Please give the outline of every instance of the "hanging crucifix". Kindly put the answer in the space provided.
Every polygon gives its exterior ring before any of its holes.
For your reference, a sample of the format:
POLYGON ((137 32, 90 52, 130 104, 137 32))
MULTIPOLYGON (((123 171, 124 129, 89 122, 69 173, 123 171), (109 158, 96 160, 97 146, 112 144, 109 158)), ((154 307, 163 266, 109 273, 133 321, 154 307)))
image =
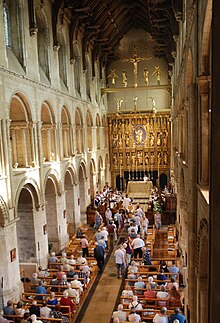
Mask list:
POLYGON ((138 63, 142 61, 146 61, 151 59, 153 57, 147 57, 141 58, 143 57, 138 57, 137 52, 137 47, 138 46, 134 45, 134 51, 133 56, 132 58, 128 58, 122 59, 122 62, 131 62, 134 66, 134 87, 137 87, 138 85, 138 63))

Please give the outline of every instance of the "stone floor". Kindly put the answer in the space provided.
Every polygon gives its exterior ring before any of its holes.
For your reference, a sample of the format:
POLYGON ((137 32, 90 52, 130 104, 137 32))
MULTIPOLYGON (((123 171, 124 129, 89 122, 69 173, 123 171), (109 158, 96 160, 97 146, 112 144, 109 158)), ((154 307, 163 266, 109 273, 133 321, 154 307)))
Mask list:
POLYGON ((87 323, 109 323, 111 320, 112 313, 114 309, 121 285, 121 279, 117 279, 116 274, 116 269, 114 261, 114 250, 118 247, 116 246, 113 251, 110 257, 102 275, 101 276, 95 291, 92 296, 88 306, 86 310, 82 319, 76 319, 75 323, 76 322, 87 323))

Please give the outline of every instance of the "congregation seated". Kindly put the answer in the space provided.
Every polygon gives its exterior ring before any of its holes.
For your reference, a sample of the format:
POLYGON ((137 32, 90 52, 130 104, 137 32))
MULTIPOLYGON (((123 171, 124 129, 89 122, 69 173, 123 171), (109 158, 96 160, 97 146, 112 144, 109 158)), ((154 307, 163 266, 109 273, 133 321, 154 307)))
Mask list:
POLYGON ((151 288, 152 289, 156 289, 157 285, 157 284, 158 283, 154 282, 154 278, 151 276, 148 277, 148 282, 147 287, 147 289, 150 284, 151 288))
MULTIPOLYGON (((70 297, 69 299, 69 295, 67 291, 66 290, 63 292, 63 296, 60 301, 60 305, 67 306, 69 306, 72 313, 75 311, 75 307, 71 299, 70 297)), ((60 308, 60 309, 62 313, 66 313, 68 311, 65 309, 60 308)))
POLYGON ((170 323, 177 323, 175 322, 181 323, 185 323, 186 321, 185 317, 182 313, 181 315, 181 312, 179 308, 175 308, 174 313, 175 314, 171 314, 169 320, 170 323))
POLYGON ((168 323, 168 318, 166 314, 167 310, 167 308, 166 307, 162 307, 159 313, 156 313, 156 314, 153 319, 153 323, 168 323))
POLYGON ((51 252, 50 256, 48 260, 49 263, 58 263, 59 261, 55 254, 55 252, 51 252))
MULTIPOLYGON (((144 282, 143 281, 141 275, 140 277, 139 275, 138 280, 136 283, 135 281, 134 288, 138 289, 138 288, 142 289, 147 287, 146 286, 144 282)), ((143 293, 143 291, 141 290, 136 290, 136 293, 142 295, 143 293)))
POLYGON ((15 315, 22 315, 23 316, 25 312, 25 307, 24 309, 22 301, 18 301, 18 302, 14 311, 15 313, 15 315))
POLYGON ((34 314, 33 314, 30 316, 32 323, 44 323, 40 320, 37 320, 37 316, 34 314))
MULTIPOLYGON (((128 272, 127 279, 131 280, 135 280, 137 277, 137 276, 134 271, 132 268, 129 274, 128 272)), ((134 283, 134 281, 129 281, 128 283, 130 286, 134 286, 135 281, 134 283)))
POLYGON ((125 322, 127 319, 127 313, 123 311, 123 305, 121 304, 119 304, 117 308, 117 311, 114 311, 112 315, 113 322, 114 320, 114 319, 118 318, 119 320, 119 322, 125 322))
POLYGON ((168 290, 172 289, 172 288, 174 285, 177 290, 179 289, 179 285, 176 281, 175 278, 171 277, 170 282, 167 284, 166 289, 168 290))
POLYGON ((85 259, 82 255, 82 252, 80 252, 79 256, 76 261, 77 265, 79 266, 84 265, 88 263, 86 259, 86 257, 85 259))
POLYGON ((46 294, 46 289, 43 285, 42 281, 39 281, 39 283, 37 287, 36 286, 36 298, 37 300, 41 300, 45 297, 41 295, 42 296, 38 296, 37 294, 46 294))
POLYGON ((73 281, 71 281, 71 287, 74 288, 78 288, 80 292, 80 295, 83 291, 83 286, 81 282, 81 281, 78 280, 79 276, 78 278, 78 275, 75 275, 73 281))
POLYGON ((172 266, 168 267, 168 270, 170 273, 174 273, 171 277, 175 278, 176 280, 177 276, 178 272, 179 274, 179 269, 176 265, 176 261, 172 261, 172 266))
POLYGON ((46 318, 51 317, 51 310, 47 305, 47 301, 43 301, 42 306, 40 308, 40 316, 46 318))
POLYGON ((166 261, 161 261, 160 266, 160 272, 162 269, 165 274, 165 272, 168 273, 169 272, 168 267, 166 261))
POLYGON ((29 311, 30 315, 35 314, 38 318, 40 315, 40 308, 37 304, 37 301, 35 300, 33 300, 32 304, 29 308, 29 311))
POLYGON ((13 308, 13 304, 11 300, 8 300, 7 302, 7 306, 4 306, 3 309, 3 314, 6 315, 14 315, 15 313, 14 309, 13 308))
POLYGON ((143 264, 146 265, 152 266, 152 264, 150 254, 147 248, 143 247, 142 249, 143 255, 143 264))
POLYGON ((55 295, 55 292, 52 291, 50 294, 50 295, 47 299, 47 303, 48 305, 52 305, 55 306, 58 302, 58 301, 55 295))
POLYGON ((159 286, 162 285, 166 286, 167 284, 166 279, 167 281, 167 276, 165 274, 163 269, 161 269, 160 274, 157 275, 157 279, 159 280, 158 284, 159 286))
POLYGON ((138 267, 135 261, 133 261, 135 260, 131 261, 131 263, 128 268, 128 272, 129 274, 132 270, 133 273, 138 273, 138 267))
POLYGON ((67 283, 67 289, 66 289, 70 297, 74 297, 74 299, 77 305, 78 303, 79 305, 80 299, 80 294, 78 290, 74 288, 72 288, 71 283, 67 283))
POLYGON ((147 299, 155 298, 156 296, 156 291, 152 290, 150 283, 147 288, 147 291, 144 292, 144 297, 147 299))
MULTIPOLYGON (((74 259, 74 255, 70 255, 70 258, 68 264, 72 266, 75 265, 76 265, 76 260, 74 259)), ((70 268, 70 270, 71 270, 71 269, 70 268)))
MULTIPOLYGON (((46 269, 44 270, 43 271, 42 266, 39 266, 38 268, 37 277, 44 277, 45 275, 45 277, 49 276, 49 274, 47 270, 46 269)), ((33 282, 32 284, 34 284, 33 282)))
POLYGON ((133 296, 132 301, 133 302, 129 303, 129 309, 134 308, 136 309, 134 310, 141 310, 143 309, 142 305, 138 302, 138 296, 134 295, 136 296, 133 296))
POLYGON ((66 275, 65 274, 63 266, 60 266, 60 270, 56 272, 56 277, 60 285, 61 279, 62 281, 62 276, 66 275))
MULTIPOLYGON (((40 279, 38 278, 38 274, 37 273, 33 273, 31 279, 30 280, 30 284, 34 284, 35 285, 39 284, 40 279)), ((34 287, 31 289, 36 289, 34 287)))
MULTIPOLYGON (((59 281, 58 280, 56 274, 53 274, 52 279, 50 281, 50 285, 54 285, 55 286, 59 285, 59 281)), ((51 291, 56 292, 59 290, 55 287, 51 287, 51 291)))
POLYGON ((69 321, 67 316, 64 316, 62 312, 61 311, 59 302, 58 304, 56 304, 54 308, 52 313, 53 313, 54 318, 60 318, 62 319, 62 323, 68 323, 68 321, 69 321))
POLYGON ((128 316, 128 321, 131 322, 141 322, 141 316, 135 312, 138 310, 134 307, 131 307, 131 312, 128 316))
MULTIPOLYGON (((125 297, 133 297, 134 295, 133 290, 132 290, 130 285, 127 285, 123 291, 122 292, 122 296, 125 297)), ((126 303, 130 303, 130 302, 129 298, 127 301, 127 299, 123 299, 123 303, 125 304, 126 303)))
POLYGON ((170 306, 175 306, 176 303, 180 303, 181 297, 181 296, 179 292, 174 285, 168 292, 169 296, 170 304, 170 306))
POLYGON ((164 285, 161 285, 160 287, 160 291, 157 292, 156 296, 160 301, 159 300, 158 305, 164 307, 162 306, 166 306, 166 300, 169 300, 170 298, 169 294, 170 293, 166 292, 166 289, 164 285))

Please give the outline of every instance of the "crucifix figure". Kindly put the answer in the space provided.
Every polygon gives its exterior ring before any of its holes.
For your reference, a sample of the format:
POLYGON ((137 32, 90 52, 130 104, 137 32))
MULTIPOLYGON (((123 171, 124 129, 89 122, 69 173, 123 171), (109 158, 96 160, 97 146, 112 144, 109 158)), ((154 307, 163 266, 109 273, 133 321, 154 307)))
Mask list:
POLYGON ((138 85, 138 63, 142 61, 146 61, 151 59, 153 57, 147 57, 141 58, 143 57, 138 57, 137 52, 137 48, 138 47, 134 46, 134 53, 132 58, 128 58, 122 59, 122 62, 131 62, 134 66, 134 87, 137 87, 138 85))

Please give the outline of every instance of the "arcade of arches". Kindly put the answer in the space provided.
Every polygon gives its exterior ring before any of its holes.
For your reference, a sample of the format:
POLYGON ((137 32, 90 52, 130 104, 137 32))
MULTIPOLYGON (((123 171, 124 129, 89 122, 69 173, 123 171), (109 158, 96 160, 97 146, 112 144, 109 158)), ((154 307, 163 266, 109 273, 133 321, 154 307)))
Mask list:
POLYGON ((20 266, 36 263, 47 267, 48 247, 57 252, 65 248, 69 238, 79 225, 87 222, 86 209, 93 201, 96 191, 101 191, 106 184, 125 190, 129 180, 141 180, 145 172, 157 186, 168 184, 177 197, 176 224, 182 263, 186 268, 185 305, 189 312, 191 322, 219 322, 219 296, 220 282, 218 273, 214 271, 215 261, 220 255, 219 232, 220 225, 219 182, 220 165, 219 132, 220 116, 218 109, 220 98, 219 84, 220 72, 217 66, 220 55, 220 40, 217 36, 220 28, 220 9, 217 0, 194 0, 116 1, 86 0, 82 1, 2 0, 0 4, 0 31, 2 42, 0 53, 0 250, 1 257, 0 278, 4 281, 3 290, 4 299, 17 299, 22 288, 20 280, 20 266), (10 258, 11 249, 16 251, 16 257, 10 258))

